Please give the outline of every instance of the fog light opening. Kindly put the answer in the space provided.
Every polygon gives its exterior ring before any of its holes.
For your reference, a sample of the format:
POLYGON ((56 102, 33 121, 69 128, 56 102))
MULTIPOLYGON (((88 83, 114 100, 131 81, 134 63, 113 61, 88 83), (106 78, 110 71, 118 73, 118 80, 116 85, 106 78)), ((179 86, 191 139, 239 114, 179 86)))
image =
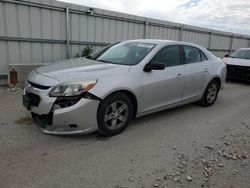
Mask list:
POLYGON ((81 97, 82 96, 75 96, 73 97, 58 97, 55 102, 54 105, 55 106, 55 110, 59 108, 64 108, 72 106, 78 102, 80 101, 81 97))
POLYGON ((77 128, 77 125, 75 124, 69 124, 69 127, 72 128, 77 128))

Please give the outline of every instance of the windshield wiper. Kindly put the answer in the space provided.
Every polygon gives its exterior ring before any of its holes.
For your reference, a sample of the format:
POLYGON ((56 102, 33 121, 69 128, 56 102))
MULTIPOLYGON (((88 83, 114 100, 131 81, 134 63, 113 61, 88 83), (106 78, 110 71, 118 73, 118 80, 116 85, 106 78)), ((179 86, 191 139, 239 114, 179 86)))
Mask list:
POLYGON ((96 60, 98 61, 106 63, 113 63, 105 60, 104 60, 96 60))

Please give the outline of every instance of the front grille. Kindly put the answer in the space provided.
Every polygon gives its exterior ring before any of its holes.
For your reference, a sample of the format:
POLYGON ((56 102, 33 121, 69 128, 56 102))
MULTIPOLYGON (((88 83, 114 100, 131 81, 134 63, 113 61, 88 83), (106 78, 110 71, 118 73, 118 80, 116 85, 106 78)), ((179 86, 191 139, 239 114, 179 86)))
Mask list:
POLYGON ((227 78, 239 79, 244 80, 250 80, 250 65, 249 67, 245 66, 231 65, 227 65, 227 78))
POLYGON ((47 86, 41 85, 28 81, 28 82, 32 87, 37 88, 42 90, 46 90, 50 88, 52 86, 47 86))
POLYGON ((39 105, 40 101, 40 97, 37 95, 36 94, 27 92, 26 95, 28 98, 30 102, 30 105, 33 106, 37 107, 39 105))

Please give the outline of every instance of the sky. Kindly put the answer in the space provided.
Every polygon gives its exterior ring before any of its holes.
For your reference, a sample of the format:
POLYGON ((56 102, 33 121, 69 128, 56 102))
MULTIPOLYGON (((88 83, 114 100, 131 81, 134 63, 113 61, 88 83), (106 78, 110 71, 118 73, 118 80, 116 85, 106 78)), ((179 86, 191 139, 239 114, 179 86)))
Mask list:
POLYGON ((93 7, 115 11, 158 19, 163 20, 185 24, 213 29, 248 35, 250 36, 250 0, 59 0, 65 2, 93 7))

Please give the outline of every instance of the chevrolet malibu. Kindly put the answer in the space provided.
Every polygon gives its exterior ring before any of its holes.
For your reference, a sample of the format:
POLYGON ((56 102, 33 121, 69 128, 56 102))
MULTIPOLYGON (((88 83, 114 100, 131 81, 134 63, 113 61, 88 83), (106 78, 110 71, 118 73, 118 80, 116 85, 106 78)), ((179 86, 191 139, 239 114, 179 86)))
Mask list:
POLYGON ((207 107, 212 105, 216 100, 218 93, 223 86, 226 72, 225 64, 218 58, 204 48, 194 44, 184 42, 161 40, 130 40, 116 43, 107 47, 87 58, 77 58, 68 60, 37 68, 29 74, 24 88, 23 103, 26 108, 31 111, 31 114, 35 123, 44 133, 69 135, 70 134, 83 134, 97 131, 106 136, 111 136, 122 132, 133 118, 160 111, 174 107, 198 101, 201 105, 207 107))

